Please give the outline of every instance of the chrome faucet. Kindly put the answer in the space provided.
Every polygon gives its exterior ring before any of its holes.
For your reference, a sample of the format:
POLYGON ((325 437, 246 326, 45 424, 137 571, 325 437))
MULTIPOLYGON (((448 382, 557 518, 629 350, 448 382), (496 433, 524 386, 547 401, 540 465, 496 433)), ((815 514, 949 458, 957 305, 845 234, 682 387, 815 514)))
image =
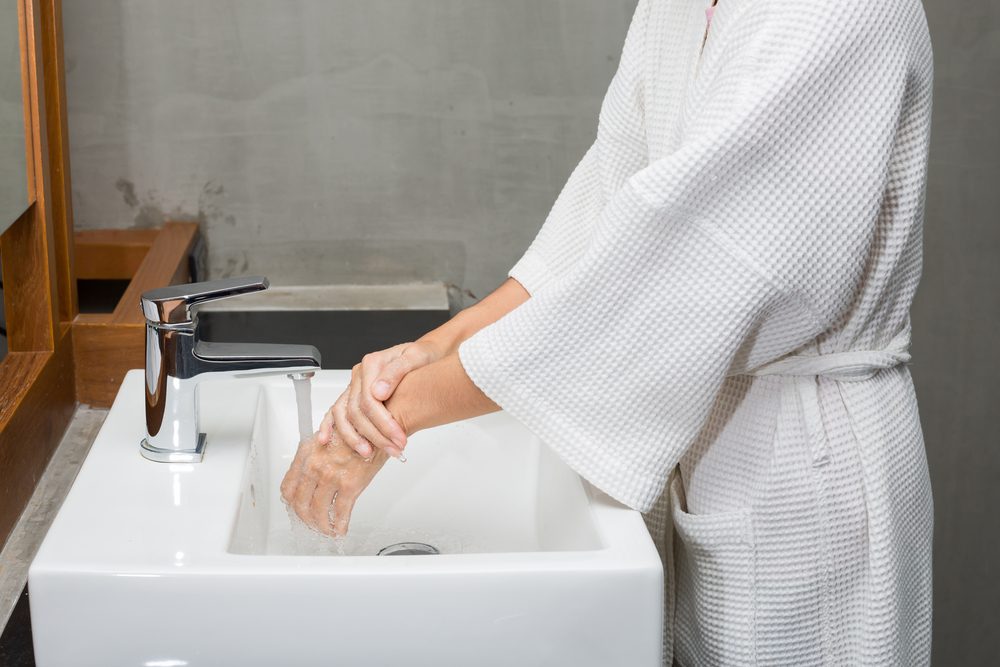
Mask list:
POLYGON ((142 294, 141 305, 146 322, 145 397, 146 437, 141 441, 141 453, 145 458, 160 462, 200 462, 205 454, 206 435, 200 432, 198 413, 198 387, 202 380, 215 377, 284 373, 308 376, 320 367, 320 353, 315 347, 307 345, 220 343, 199 340, 196 307, 204 302, 268 289, 269 283, 265 277, 249 276, 153 289, 142 294))

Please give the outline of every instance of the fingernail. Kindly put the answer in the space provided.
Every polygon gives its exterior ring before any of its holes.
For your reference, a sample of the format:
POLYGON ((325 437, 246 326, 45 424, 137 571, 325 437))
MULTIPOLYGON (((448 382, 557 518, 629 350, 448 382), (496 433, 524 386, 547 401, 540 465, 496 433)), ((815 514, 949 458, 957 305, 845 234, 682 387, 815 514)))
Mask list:
POLYGON ((381 397, 387 394, 389 390, 390 386, 388 382, 384 380, 380 380, 375 383, 374 388, 374 393, 377 397, 381 397))
POLYGON ((362 452, 362 456, 367 458, 371 456, 373 452, 373 449, 371 445, 365 443, 361 445, 362 452))

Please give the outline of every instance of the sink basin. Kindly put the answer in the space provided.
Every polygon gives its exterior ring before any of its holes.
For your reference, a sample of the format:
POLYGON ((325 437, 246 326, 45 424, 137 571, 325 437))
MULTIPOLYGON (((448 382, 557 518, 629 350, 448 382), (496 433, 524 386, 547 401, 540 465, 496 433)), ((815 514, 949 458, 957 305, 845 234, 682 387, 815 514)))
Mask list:
MULTIPOLYGON (((277 490, 297 444, 294 391, 285 376, 206 382, 201 387, 202 429, 209 434, 205 460, 198 464, 153 463, 140 457, 138 444, 143 434, 143 374, 133 370, 127 377, 79 475, 28 573, 36 665, 141 665, 151 667, 242 665, 630 665, 660 665, 663 576, 660 561, 640 516, 585 483, 519 423, 502 413, 424 431, 411 438, 407 462, 390 461, 357 503, 348 537, 336 541, 314 534, 289 516, 277 490), (431 545, 438 555, 377 555, 383 548, 404 543, 431 545)), ((349 381, 347 371, 321 371, 313 381, 314 423, 349 381)))

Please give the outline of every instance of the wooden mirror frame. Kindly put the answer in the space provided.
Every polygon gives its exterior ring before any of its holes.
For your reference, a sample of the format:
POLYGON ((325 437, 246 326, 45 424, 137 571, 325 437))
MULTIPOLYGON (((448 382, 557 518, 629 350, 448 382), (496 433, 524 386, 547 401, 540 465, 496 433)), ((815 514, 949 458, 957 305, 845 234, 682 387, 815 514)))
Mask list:
POLYGON ((28 208, 0 237, 0 256, 3 266, 4 296, 8 327, 8 354, 0 363, 0 547, 4 544, 70 422, 78 400, 99 407, 110 406, 127 371, 144 365, 144 321, 138 306, 139 294, 148 289, 190 280, 189 258, 200 235, 197 222, 166 222, 161 229, 94 229, 74 232, 71 202, 70 167, 62 34, 61 0, 19 0, 21 62, 24 91, 28 208), (112 312, 80 314, 76 283, 79 278, 129 280, 128 286, 112 312))
POLYGON ((19 0, 22 77, 24 84, 28 208, 0 237, 0 257, 3 267, 4 298, 8 327, 8 354, 0 363, 0 544, 5 542, 75 411, 74 370, 71 339, 72 321, 78 312, 73 261, 73 226, 70 201, 69 154, 62 45, 61 0, 19 0))

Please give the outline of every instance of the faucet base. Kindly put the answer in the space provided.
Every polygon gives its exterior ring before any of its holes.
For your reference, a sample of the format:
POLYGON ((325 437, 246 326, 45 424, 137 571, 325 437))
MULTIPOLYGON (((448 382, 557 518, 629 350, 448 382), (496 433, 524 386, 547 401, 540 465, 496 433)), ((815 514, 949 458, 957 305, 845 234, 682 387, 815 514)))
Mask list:
POLYGON ((143 457, 154 462, 169 463, 198 463, 202 461, 206 445, 206 433, 199 433, 197 444, 194 449, 183 449, 161 448, 151 445, 146 438, 140 442, 140 452, 143 457))

